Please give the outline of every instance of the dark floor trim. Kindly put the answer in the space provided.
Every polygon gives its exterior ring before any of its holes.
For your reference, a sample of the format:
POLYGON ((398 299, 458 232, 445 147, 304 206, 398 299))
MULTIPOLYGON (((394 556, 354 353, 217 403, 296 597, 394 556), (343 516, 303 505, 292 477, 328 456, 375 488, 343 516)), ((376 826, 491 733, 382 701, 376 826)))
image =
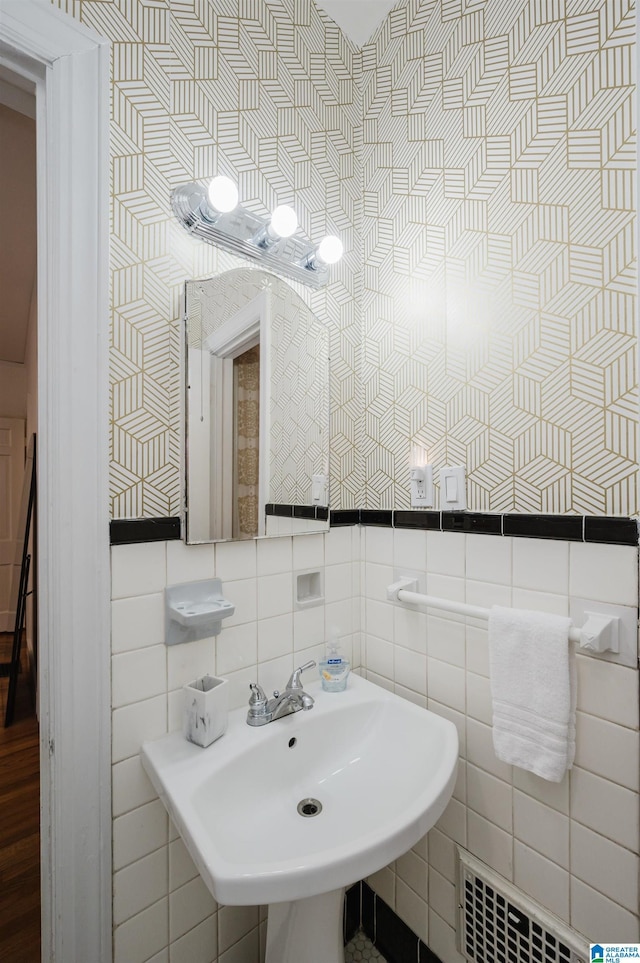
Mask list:
POLYGON ((172 540, 177 540, 181 538, 181 521, 179 517, 155 517, 153 518, 127 519, 113 519, 110 523, 110 539, 111 545, 129 544, 145 542, 172 540))
POLYGON ((349 941, 360 926, 389 963, 406 963, 416 961, 420 963, 441 963, 440 959, 427 946, 368 885, 365 881, 360 881, 347 891, 345 902, 345 943, 349 941))

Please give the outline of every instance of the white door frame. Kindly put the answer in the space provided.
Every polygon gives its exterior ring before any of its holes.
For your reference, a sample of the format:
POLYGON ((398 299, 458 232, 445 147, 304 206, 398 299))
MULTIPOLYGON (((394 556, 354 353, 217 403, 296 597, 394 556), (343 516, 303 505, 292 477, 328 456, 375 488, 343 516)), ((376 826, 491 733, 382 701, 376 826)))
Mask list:
POLYGON ((109 49, 107 42, 44 0, 0 0, 0 64, 35 84, 37 109, 38 259, 38 450, 41 793, 42 935, 43 961, 107 963, 111 960, 110 653, 109 610, 108 469, 108 169, 109 49))

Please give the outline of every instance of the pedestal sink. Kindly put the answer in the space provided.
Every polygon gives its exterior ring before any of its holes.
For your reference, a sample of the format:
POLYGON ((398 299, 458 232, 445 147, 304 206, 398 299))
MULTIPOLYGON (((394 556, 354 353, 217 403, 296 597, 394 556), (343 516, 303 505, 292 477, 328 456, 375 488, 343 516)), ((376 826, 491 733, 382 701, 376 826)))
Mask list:
POLYGON ((325 693, 317 682, 304 687, 316 700, 312 710, 296 713, 257 729, 246 725, 246 708, 230 712, 227 733, 205 750, 186 741, 181 733, 173 733, 141 747, 142 763, 213 896, 226 905, 269 904, 266 963, 295 963, 312 957, 315 963, 343 963, 341 899, 345 887, 385 866, 411 848, 437 821, 450 799, 455 781, 458 753, 457 731, 451 722, 353 674, 346 692, 325 693))

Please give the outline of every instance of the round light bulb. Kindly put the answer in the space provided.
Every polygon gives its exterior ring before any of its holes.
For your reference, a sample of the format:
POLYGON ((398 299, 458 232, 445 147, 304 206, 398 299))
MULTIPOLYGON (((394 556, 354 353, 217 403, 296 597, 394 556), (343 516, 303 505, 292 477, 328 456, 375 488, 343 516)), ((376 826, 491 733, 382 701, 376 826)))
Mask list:
POLYGON ((344 247, 342 242, 338 236, 328 235, 320 243, 317 250, 317 254, 320 260, 327 264, 333 264, 340 260, 344 251, 344 247))
POLYGON ((227 213, 232 211, 237 207, 239 198, 237 186, 230 178, 222 175, 218 175, 211 180, 208 189, 208 195, 211 206, 219 213, 227 213))
POLYGON ((279 205, 274 210, 268 227, 269 233, 273 236, 284 238, 290 237, 296 231, 298 224, 298 220, 297 215, 294 209, 287 205, 279 205))

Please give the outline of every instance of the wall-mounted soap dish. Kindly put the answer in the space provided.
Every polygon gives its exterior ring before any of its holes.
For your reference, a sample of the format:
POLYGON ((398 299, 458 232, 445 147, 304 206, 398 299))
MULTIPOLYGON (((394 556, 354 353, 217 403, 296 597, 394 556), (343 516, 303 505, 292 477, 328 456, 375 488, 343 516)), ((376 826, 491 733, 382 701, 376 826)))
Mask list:
POLYGON ((316 569, 307 570, 294 572, 294 600, 295 608, 299 609, 319 605, 324 602, 324 586, 323 571, 316 569))
POLYGON ((220 579, 210 579, 201 581, 172 586, 165 588, 165 644, 172 645, 218 635, 222 626, 222 620, 234 614, 236 607, 222 596, 222 584, 220 579))

